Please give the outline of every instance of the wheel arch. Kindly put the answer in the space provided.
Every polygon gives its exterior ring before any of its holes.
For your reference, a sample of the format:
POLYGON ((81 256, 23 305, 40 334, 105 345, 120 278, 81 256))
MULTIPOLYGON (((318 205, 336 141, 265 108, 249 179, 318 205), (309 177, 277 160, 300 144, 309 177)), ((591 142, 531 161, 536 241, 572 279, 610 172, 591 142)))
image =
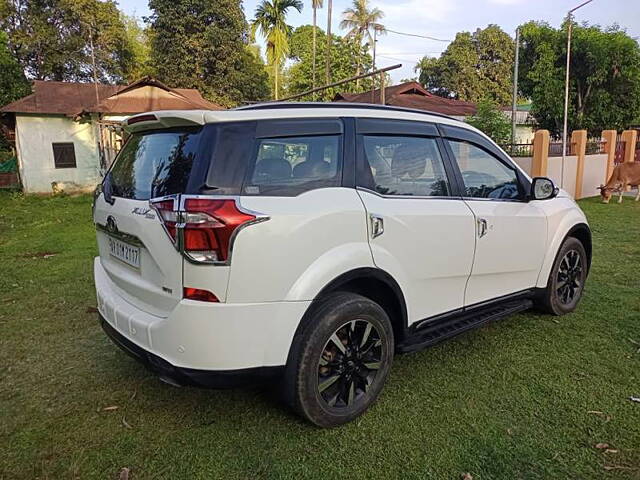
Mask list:
POLYGON ((589 227, 586 223, 580 223, 573 226, 568 232, 561 243, 561 246, 568 237, 573 237, 577 239, 581 242, 584 247, 585 251, 587 255, 587 271, 589 271, 591 267, 592 255, 592 236, 591 231, 589 227))
POLYGON ((321 300, 331 293, 336 292, 348 292, 361 295, 379 304, 385 311, 389 317, 392 325, 396 343, 403 339, 406 332, 408 321, 406 302, 401 288, 392 276, 383 270, 375 267, 361 267, 343 273, 333 279, 323 287, 315 297, 305 312, 294 334, 288 357, 288 364, 295 349, 298 339, 302 336, 312 317, 312 313, 321 300))

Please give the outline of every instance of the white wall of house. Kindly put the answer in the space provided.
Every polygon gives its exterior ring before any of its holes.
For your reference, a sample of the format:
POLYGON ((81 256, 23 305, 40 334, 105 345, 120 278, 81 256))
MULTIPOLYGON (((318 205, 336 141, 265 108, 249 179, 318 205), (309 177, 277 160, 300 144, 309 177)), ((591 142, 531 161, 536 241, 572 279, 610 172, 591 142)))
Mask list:
POLYGON ((78 122, 64 115, 40 115, 16 114, 16 136, 20 173, 25 193, 52 193, 52 182, 56 182, 66 191, 90 190, 100 181, 99 158, 96 127, 93 121, 78 122), (76 168, 55 168, 52 143, 73 142, 75 151, 76 168))

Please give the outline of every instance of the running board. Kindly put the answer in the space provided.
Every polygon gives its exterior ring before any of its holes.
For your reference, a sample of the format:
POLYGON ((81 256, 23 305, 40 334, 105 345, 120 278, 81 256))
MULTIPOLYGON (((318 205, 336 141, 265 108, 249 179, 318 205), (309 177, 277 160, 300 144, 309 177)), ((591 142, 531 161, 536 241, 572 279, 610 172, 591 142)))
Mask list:
POLYGON ((503 303, 476 309, 469 311, 447 316, 443 318, 425 322, 417 330, 409 331, 406 338, 402 343, 398 344, 396 349, 398 353, 405 353, 414 352, 436 344, 442 341, 491 322, 531 308, 534 303, 529 299, 507 301, 503 303))

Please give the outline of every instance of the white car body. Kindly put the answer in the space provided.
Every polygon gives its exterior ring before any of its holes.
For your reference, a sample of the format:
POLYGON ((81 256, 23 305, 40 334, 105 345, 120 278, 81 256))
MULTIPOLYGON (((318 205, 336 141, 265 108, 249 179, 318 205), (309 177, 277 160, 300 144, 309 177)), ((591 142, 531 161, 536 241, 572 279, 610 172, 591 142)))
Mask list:
MULTIPOLYGON (((507 201, 503 199, 397 195, 393 197, 355 185, 339 185, 307 190, 295 195, 234 194, 220 197, 234 200, 239 211, 253 213, 257 219, 232 234, 228 260, 217 264, 193 262, 185 257, 178 243, 171 243, 159 211, 147 200, 97 194, 94 206, 99 252, 94 264, 99 313, 115 341, 148 364, 163 377, 179 383, 226 384, 225 380, 202 381, 206 375, 275 372, 286 365, 293 339, 309 307, 324 292, 341 282, 373 275, 361 285, 392 285, 397 298, 393 322, 398 340, 433 319, 477 305, 545 288, 559 246, 572 230, 587 238, 587 219, 573 200, 564 192, 551 199, 507 201), (114 237, 139 249, 139 266, 130 266, 112 253, 109 242, 114 237), (217 301, 202 301, 184 298, 184 286, 214 293, 217 301)), ((358 134, 354 128, 361 120, 409 122, 419 130, 424 125, 455 128, 496 147, 484 134, 459 121, 436 115, 390 109, 335 104, 329 107, 270 107, 228 111, 155 112, 131 118, 127 129, 133 133, 151 132, 160 129, 241 123, 282 121, 285 128, 319 118, 343 123, 341 168, 353 164, 347 158, 358 134)), ((502 151, 499 160, 509 166, 525 186, 531 179, 502 151)), ((187 197, 218 198, 215 193, 179 193, 176 210, 187 197)), ((391 131, 395 138, 403 137, 402 132, 391 131)))

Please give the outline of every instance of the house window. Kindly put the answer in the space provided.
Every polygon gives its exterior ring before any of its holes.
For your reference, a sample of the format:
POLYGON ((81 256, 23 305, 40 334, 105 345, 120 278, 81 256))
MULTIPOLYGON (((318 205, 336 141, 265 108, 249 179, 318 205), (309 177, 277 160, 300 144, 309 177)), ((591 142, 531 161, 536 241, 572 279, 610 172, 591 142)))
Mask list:
POLYGON ((65 142, 63 143, 52 143, 54 156, 54 160, 55 168, 76 168, 76 160, 74 146, 73 142, 65 142))

